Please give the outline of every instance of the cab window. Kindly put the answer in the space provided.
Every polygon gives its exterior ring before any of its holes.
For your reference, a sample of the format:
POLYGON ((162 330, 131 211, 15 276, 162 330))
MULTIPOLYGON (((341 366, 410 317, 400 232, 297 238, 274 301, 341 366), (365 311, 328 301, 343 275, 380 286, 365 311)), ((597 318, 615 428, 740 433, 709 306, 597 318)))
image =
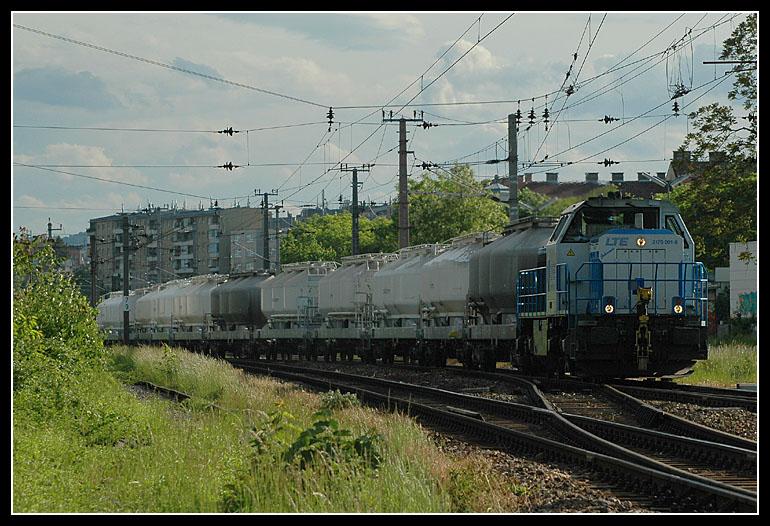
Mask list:
POLYGON ((556 241, 561 234, 565 227, 569 219, 569 215, 562 216, 553 233, 550 239, 551 242, 556 241))
POLYGON ((666 215, 666 228, 672 231, 678 235, 683 239, 684 246, 685 250, 689 248, 689 245, 685 236, 682 228, 676 219, 675 215, 666 215))
POLYGON ((602 235, 606 231, 619 228, 635 228, 635 215, 643 213, 643 225, 645 229, 655 229, 659 228, 658 215, 658 210, 654 208, 631 207, 622 209, 593 207, 587 206, 579 210, 575 213, 562 242, 587 242, 602 235))

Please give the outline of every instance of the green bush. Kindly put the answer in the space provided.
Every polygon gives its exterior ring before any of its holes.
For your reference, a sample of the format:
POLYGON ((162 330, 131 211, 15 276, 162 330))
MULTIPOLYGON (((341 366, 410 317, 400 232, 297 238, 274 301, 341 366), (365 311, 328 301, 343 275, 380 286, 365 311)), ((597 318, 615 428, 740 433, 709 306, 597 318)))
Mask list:
POLYGON ((83 372, 103 365, 105 354, 100 332, 95 320, 96 313, 71 279, 60 271, 61 260, 57 258, 52 247, 41 238, 30 239, 22 235, 13 238, 13 387, 15 396, 28 389, 26 394, 14 398, 16 407, 21 401, 32 404, 41 412, 63 408, 72 393, 72 386, 83 372))

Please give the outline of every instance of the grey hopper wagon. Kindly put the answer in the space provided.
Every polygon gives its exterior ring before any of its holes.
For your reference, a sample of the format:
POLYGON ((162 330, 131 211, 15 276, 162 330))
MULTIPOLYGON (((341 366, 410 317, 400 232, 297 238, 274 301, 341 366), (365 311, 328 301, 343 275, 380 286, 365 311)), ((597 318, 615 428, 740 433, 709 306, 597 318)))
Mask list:
POLYGON ((544 258, 544 247, 551 235, 556 223, 556 218, 525 218, 509 226, 502 237, 485 246, 472 256, 470 262, 470 273, 468 297, 470 304, 476 307, 486 324, 499 323, 512 323, 515 318, 516 309, 515 288, 518 271, 538 266, 540 258, 544 258))

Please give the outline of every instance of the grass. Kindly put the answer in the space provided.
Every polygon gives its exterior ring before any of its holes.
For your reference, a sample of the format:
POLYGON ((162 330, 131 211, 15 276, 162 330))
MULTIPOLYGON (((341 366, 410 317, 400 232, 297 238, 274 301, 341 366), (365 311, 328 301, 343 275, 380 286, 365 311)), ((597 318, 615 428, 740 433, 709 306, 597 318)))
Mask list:
POLYGON ((710 343, 708 360, 697 362, 692 375, 677 380, 678 383, 705 385, 719 387, 734 387, 738 383, 756 383, 758 361, 757 348, 755 340, 743 338, 734 338, 722 340, 715 340, 710 343))
POLYGON ((403 415, 385 414, 328 396, 323 397, 271 379, 246 375, 221 361, 175 349, 151 347, 114 347, 110 372, 95 373, 79 386, 77 410, 44 420, 24 410, 24 404, 14 401, 13 505, 16 512, 398 512, 517 511, 521 489, 493 471, 487 460, 479 455, 454 460, 441 452, 417 423, 403 415), (181 404, 155 398, 139 401, 124 385, 141 379, 187 392, 193 398, 181 404), (327 448, 335 440, 332 427, 316 433, 319 423, 334 421, 344 440, 369 439, 380 463, 376 465, 353 449, 327 448), (299 444, 299 452, 311 460, 305 465, 287 457, 287 450, 299 444), (326 403, 328 413, 318 416, 326 403), (212 402, 225 410, 211 409, 212 402), (313 439, 302 445, 302 437, 313 439))

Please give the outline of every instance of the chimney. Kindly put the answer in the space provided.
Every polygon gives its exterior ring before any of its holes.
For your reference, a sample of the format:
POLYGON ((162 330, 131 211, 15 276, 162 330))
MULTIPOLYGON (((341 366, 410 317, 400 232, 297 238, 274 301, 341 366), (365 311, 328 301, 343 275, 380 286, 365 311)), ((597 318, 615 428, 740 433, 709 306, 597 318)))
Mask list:
POLYGON ((586 172, 585 175, 585 181, 588 183, 598 183, 599 179, 599 175, 598 172, 586 172))
POLYGON ((725 161, 725 154, 724 152, 712 151, 713 152, 709 152, 709 162, 710 164, 714 164, 725 161))
POLYGON ((678 163, 682 162, 689 163, 691 159, 691 151, 684 151, 678 150, 673 152, 673 161, 678 163))
POLYGON ((558 173, 548 172, 550 173, 546 173, 546 182, 549 183, 554 184, 558 184, 558 173))
POLYGON ((611 175, 611 181, 614 182, 623 182, 624 180, 624 173, 622 172, 613 172, 611 175))

